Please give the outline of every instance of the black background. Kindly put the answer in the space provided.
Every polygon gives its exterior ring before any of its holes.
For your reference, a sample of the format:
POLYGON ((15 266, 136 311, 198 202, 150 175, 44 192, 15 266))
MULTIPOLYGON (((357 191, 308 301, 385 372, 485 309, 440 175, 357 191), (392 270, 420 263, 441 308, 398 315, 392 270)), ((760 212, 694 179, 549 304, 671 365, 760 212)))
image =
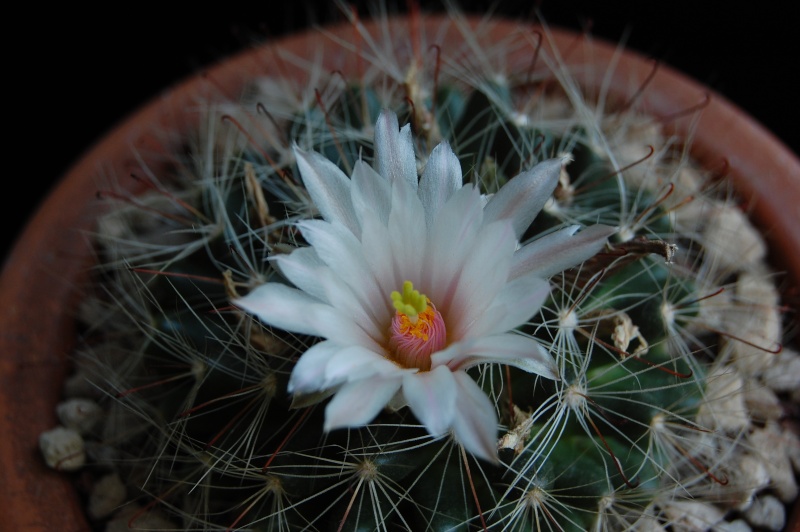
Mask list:
MULTIPOLYGON (((73 10, 61 13, 50 10, 7 19, 5 31, 19 34, 8 46, 3 77, 7 100, 5 153, 2 160, 10 164, 2 177, 3 252, 24 227, 25 222, 59 177, 101 136, 132 111, 180 79, 225 56, 254 42, 254 36, 270 38, 317 23, 342 19, 334 5, 306 0, 288 0, 277 6, 262 0, 237 10, 235 3, 171 12, 171 3, 149 8, 138 4, 107 4, 110 11, 73 10)), ((784 141, 796 153, 800 153, 800 92, 797 78, 800 71, 797 7, 790 13, 776 2, 763 2, 735 10, 730 3, 677 0, 659 3, 616 1, 544 0, 537 3, 514 0, 494 5, 498 14, 529 19, 536 5, 549 23, 579 29, 591 20, 591 34, 617 42, 627 35, 627 46, 666 62, 716 90, 748 112, 784 141)), ((488 2, 461 2, 464 11, 485 12, 488 2)), ((440 2, 422 2, 423 9, 442 9, 440 2)), ((364 14, 370 2, 358 1, 353 4, 364 14)))

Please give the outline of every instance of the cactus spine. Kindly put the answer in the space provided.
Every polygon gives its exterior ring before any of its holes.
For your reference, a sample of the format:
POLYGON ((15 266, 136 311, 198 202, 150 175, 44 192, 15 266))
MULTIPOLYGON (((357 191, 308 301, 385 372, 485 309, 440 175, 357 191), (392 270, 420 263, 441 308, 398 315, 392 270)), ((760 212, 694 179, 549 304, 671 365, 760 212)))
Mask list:
MULTIPOLYGON (((402 24, 379 36, 352 20, 359 44, 331 40, 360 65, 352 74, 319 69, 312 58, 279 57, 275 60, 306 64, 309 79, 298 86, 273 76, 254 79, 242 101, 209 104, 196 131, 190 132, 170 174, 153 176, 150 191, 98 221, 96 293, 85 300, 86 341, 77 354, 79 372, 103 392, 104 423, 92 434, 92 469, 100 475, 114 473, 124 480, 129 508, 110 521, 194 530, 568 530, 688 527, 676 510, 683 501, 703 501, 724 513, 742 503, 753 486, 738 482, 735 458, 750 454, 749 421, 733 406, 742 403, 744 380, 754 365, 769 365, 780 349, 780 315, 757 242, 732 258, 723 220, 735 219, 745 233, 752 230, 719 182, 694 164, 684 143, 663 133, 660 122, 637 112, 637 100, 614 104, 581 92, 565 66, 526 29, 499 42, 489 42, 456 13, 446 23, 463 36, 460 48, 439 47, 434 33, 414 35, 420 42, 408 43, 402 24), (299 356, 318 340, 263 325, 229 303, 266 282, 283 282, 269 258, 306 244, 295 223, 319 214, 298 176, 291 144, 323 154, 349 176, 357 160, 373 161, 373 126, 384 107, 411 124, 420 170, 433 146, 446 139, 459 158, 465 181, 478 183, 485 194, 493 194, 518 173, 549 157, 569 157, 553 196, 521 241, 575 225, 589 239, 593 223, 617 227, 606 248, 578 267, 548 273, 552 293, 543 308, 520 331, 543 344, 557 364, 561 380, 552 381, 506 366, 478 366, 468 372, 492 401, 500 421, 497 464, 473 458, 452 437, 432 438, 407 409, 385 410, 364 427, 323 432, 323 403, 287 394, 288 378, 299 356), (770 333, 743 332, 734 325, 756 311, 770 333), (529 62, 505 62, 524 55, 529 62)), ((569 244, 545 241, 567 254, 569 244)))

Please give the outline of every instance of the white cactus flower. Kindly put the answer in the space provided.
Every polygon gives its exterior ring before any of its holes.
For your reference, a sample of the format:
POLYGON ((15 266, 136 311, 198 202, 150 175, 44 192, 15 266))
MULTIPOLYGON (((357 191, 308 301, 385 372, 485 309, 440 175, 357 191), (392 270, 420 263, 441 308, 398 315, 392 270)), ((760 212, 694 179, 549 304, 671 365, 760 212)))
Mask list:
POLYGON ((293 332, 323 337, 300 357, 290 377, 289 391, 299 395, 318 394, 320 399, 335 394, 325 409, 325 430, 366 425, 389 403, 394 407, 407 405, 431 435, 440 436, 452 431, 458 442, 477 457, 496 461, 497 414, 492 402, 465 370, 483 363, 508 364, 552 380, 559 377, 552 357, 538 342, 514 331, 537 312, 550 292, 546 277, 588 259, 601 249, 614 228, 594 225, 576 234, 579 226, 570 226, 520 247, 518 240, 553 193, 562 165, 562 159, 547 160, 513 178, 487 201, 473 184, 463 185, 460 162, 446 141, 434 148, 419 179, 409 124, 400 129, 396 115, 384 110, 376 124, 374 168, 359 160, 350 179, 335 165, 319 154, 294 147, 302 180, 323 219, 299 222, 299 227, 309 246, 275 258, 278 268, 296 288, 277 282, 266 283, 234 303, 269 325, 293 332))

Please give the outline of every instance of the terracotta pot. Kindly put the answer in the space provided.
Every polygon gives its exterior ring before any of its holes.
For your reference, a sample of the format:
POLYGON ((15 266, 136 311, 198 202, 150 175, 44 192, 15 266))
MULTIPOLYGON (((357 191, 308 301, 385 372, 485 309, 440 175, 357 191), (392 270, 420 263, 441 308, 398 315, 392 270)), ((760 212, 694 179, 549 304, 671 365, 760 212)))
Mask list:
MULTIPOLYGON (((315 32, 293 36, 235 57, 178 86, 128 119, 94 147, 63 179, 33 217, 4 266, 0 288, 0 415, 4 435, 0 440, 3 480, 0 484, 0 498, 7 510, 2 523, 10 530, 50 530, 73 531, 90 529, 74 486, 75 478, 46 468, 37 448, 39 434, 55 425, 54 407, 61 397, 61 384, 70 369, 69 356, 75 337, 73 313, 88 266, 92 265, 92 253, 82 232, 89 229, 103 206, 95 200, 100 175, 127 176, 134 168, 132 146, 148 154, 151 164, 158 164, 159 154, 169 153, 169 141, 156 134, 165 131, 183 131, 192 121, 186 110, 197 97, 235 96, 246 78, 269 73, 267 58, 274 47, 281 47, 300 55, 314 51, 321 36, 315 32)), ((765 129, 719 95, 712 93, 694 133, 693 154, 711 169, 727 163, 734 184, 745 201, 752 204, 754 220, 768 236, 774 266, 787 270, 792 287, 800 286, 800 160, 765 129)), ((665 66, 660 68, 641 97, 645 107, 656 116, 668 116, 701 103, 710 90, 665 66)), ((631 52, 620 57, 610 88, 612 95, 625 102, 651 73, 653 63, 631 52)), ((595 77, 582 80, 595 86, 615 53, 614 46, 595 41, 591 42, 595 77)), ((330 64, 345 72, 357 67, 351 56, 329 53, 330 64)), ((555 30, 553 44, 561 50, 575 43, 576 35, 555 30)), ((693 124, 687 117, 671 121, 671 128, 684 135, 693 124)), ((492 29, 499 38, 516 30, 516 23, 501 22, 492 29)), ((302 70, 284 63, 279 74, 302 78, 302 70)), ((427 32, 448 19, 434 17, 421 21, 427 32)), ((334 32, 346 38, 352 35, 351 27, 339 27, 334 32)), ((453 27, 443 39, 459 37, 453 27)), ((399 18, 394 24, 405 26, 409 21, 399 18)), ((585 57, 578 50, 569 57, 585 57)), ((133 187, 136 181, 121 181, 133 187)))

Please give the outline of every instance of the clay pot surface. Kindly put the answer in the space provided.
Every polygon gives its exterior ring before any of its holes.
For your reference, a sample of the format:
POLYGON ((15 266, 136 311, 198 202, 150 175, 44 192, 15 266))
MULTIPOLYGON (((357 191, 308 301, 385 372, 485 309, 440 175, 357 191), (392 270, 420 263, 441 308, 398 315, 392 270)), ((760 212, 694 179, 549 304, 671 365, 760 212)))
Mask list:
MULTIPOLYGON (((30 221, 4 265, 0 287, 0 411, 4 435, 0 440, 0 497, 6 509, 2 527, 11 530, 40 530, 81 531, 90 529, 75 487, 76 477, 48 469, 38 451, 38 435, 56 424, 54 409, 62 394, 61 384, 71 368, 69 358, 75 339, 75 309, 93 257, 86 233, 105 206, 95 196, 107 176, 126 176, 137 169, 133 149, 146 154, 151 165, 158 164, 158 155, 170 149, 170 139, 162 136, 163 131, 180 132, 191 126, 193 115, 187 111, 200 98, 236 97, 245 81, 264 74, 304 78, 301 68, 284 63, 278 72, 269 59, 277 46, 297 55, 310 55, 325 43, 328 64, 344 72, 355 72, 356 65, 352 54, 332 51, 331 41, 312 30, 239 54, 182 83, 136 112, 89 151, 63 178, 30 221)), ((796 289, 800 284, 800 160, 768 131, 724 98, 674 70, 662 65, 641 96, 642 106, 656 116, 670 116, 702 103, 705 107, 698 123, 687 117, 669 121, 679 135, 693 131, 693 153, 708 169, 728 165, 730 176, 743 200, 752 208, 753 219, 768 237, 774 267, 788 271, 787 281, 796 289)), ((581 81, 596 85, 612 60, 617 61, 609 91, 622 102, 634 95, 652 71, 652 62, 630 51, 615 58, 616 47, 593 39, 591 46, 594 76, 581 81)), ((552 29, 552 45, 561 50, 575 43, 576 35, 552 29)), ((518 23, 497 21, 491 30, 498 39, 520 29, 518 23)), ((427 36, 450 19, 436 16, 419 21, 427 36)), ((444 49, 449 39, 459 39, 459 31, 451 25, 440 41, 444 49)), ((352 36, 353 28, 343 25, 332 32, 346 39, 352 36)), ((398 28, 408 27, 408 19, 398 18, 391 23, 398 28)), ((585 59, 588 55, 573 51, 569 57, 585 59)), ((367 22, 369 32, 378 33, 378 27, 367 22)), ((133 189, 135 180, 120 180, 133 189)))

